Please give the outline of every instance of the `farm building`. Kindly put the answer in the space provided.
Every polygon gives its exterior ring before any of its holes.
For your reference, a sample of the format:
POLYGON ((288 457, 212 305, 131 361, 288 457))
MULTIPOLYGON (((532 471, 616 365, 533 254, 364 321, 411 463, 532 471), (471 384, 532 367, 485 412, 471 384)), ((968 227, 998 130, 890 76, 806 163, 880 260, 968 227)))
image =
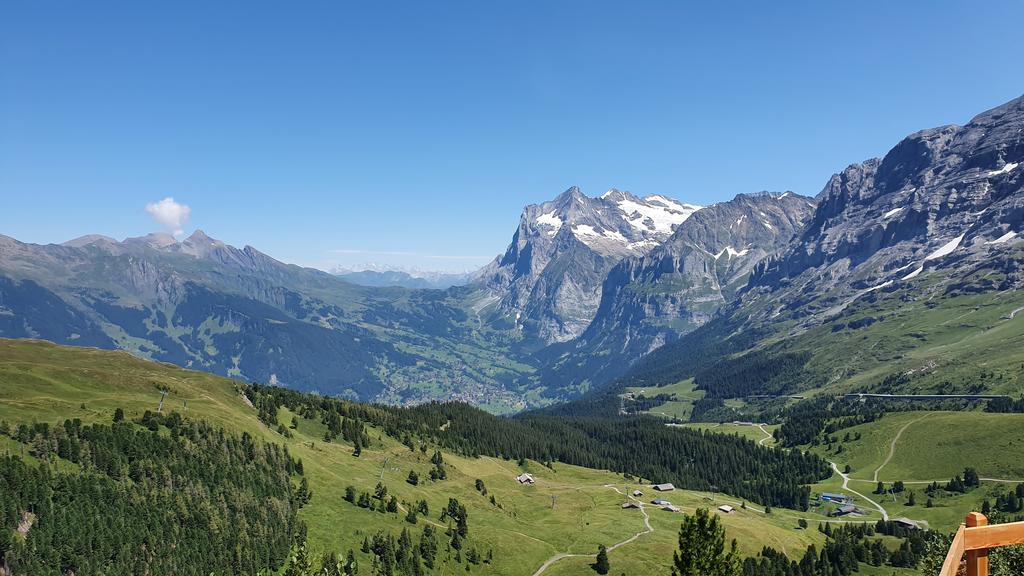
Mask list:
POLYGON ((672 483, 664 483, 662 484, 657 484, 652 486, 653 489, 664 492, 669 491, 673 491, 674 487, 672 483))
POLYGON ((521 484, 531 484, 531 485, 535 483, 535 479, 530 473, 524 473, 516 477, 516 481, 517 481, 521 484))
POLYGON ((652 500, 651 504, 658 506, 670 505, 671 503, 666 500, 660 499, 659 499, 652 500))
POLYGON ((621 506, 623 509, 634 508, 640 508, 640 507, 639 503, 632 501, 626 501, 628 502, 624 502, 621 506))
POLYGON ((842 504, 848 502, 849 498, 847 495, 838 493, 830 493, 826 492, 821 494, 820 499, 821 501, 838 503, 842 504))
POLYGON ((894 520, 894 524, 895 523, 906 528, 916 529, 920 529, 918 522, 905 518, 898 518, 894 520))
POLYGON ((675 512, 680 512, 681 510, 679 507, 671 504, 667 504, 663 506, 662 505, 661 509, 666 511, 675 512))
POLYGON ((832 511, 831 516, 841 516, 855 512, 857 511, 856 507, 850 504, 846 504, 832 511))
POLYGON ((643 493, 639 490, 635 490, 631 493, 635 497, 639 497, 643 495, 643 493))
POLYGON ((732 506, 728 505, 722 505, 718 507, 718 510, 724 513, 731 513, 734 509, 732 506))

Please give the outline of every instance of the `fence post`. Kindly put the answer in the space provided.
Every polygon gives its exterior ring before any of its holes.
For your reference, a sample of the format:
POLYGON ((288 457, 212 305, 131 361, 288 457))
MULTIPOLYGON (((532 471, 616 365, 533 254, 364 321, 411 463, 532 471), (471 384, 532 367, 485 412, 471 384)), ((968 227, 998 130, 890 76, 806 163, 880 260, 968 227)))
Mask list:
MULTIPOLYGON (((967 552, 966 557, 967 576, 989 576, 988 563, 988 548, 981 550, 971 550, 967 552)), ((971 512, 966 517, 966 527, 972 527, 985 526, 989 524, 986 516, 977 512, 971 512)))

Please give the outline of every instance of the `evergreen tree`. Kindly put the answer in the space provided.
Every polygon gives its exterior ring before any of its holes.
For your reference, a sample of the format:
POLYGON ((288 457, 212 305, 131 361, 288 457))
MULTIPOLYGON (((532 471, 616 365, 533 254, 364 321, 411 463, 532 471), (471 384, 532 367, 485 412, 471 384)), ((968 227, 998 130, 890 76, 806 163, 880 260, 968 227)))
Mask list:
POLYGON ((685 515, 679 533, 679 550, 674 555, 672 576, 740 576, 741 566, 735 540, 733 540, 727 553, 725 549, 725 531, 718 516, 710 514, 707 509, 696 509, 695 515, 685 515))
POLYGON ((313 569, 312 561, 307 554, 305 543, 299 545, 291 557, 287 567, 283 576, 311 576, 313 569))
POLYGON ((606 547, 603 545, 599 545, 598 550, 593 568, 597 573, 603 575, 608 574, 610 569, 606 547))

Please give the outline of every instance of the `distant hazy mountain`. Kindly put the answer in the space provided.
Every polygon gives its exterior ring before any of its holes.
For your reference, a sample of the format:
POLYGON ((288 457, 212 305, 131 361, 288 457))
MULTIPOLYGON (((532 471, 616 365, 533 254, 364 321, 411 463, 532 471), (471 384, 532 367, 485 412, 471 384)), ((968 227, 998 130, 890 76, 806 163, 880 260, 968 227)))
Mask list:
POLYGON ((1017 395, 1018 367, 1024 364, 1024 295, 1024 175, 1024 98, 979 115, 965 126, 947 126, 912 134, 881 158, 853 164, 832 178, 815 200, 787 192, 750 194, 704 208, 657 196, 638 197, 614 189, 595 199, 571 188, 550 202, 525 207, 509 248, 466 286, 449 285, 456 279, 415 279, 408 273, 364 272, 339 276, 279 262, 251 247, 235 248, 198 231, 182 242, 161 233, 120 241, 92 234, 60 245, 33 245, 0 235, 0 337, 42 338, 61 343, 125 349, 141 356, 261 382, 273 380, 300 389, 399 403, 454 398, 505 411, 569 397, 609 381, 633 365, 630 381, 652 383, 695 377, 710 397, 830 386, 845 390, 899 386, 948 392, 999 387, 1017 395), (729 390, 708 390, 711 381, 730 384, 729 390), (411 290, 391 285, 449 288, 445 290, 411 290), (999 374, 979 384, 976 374, 999 374))
POLYGON ((520 368, 507 368, 507 350, 488 343, 486 334, 469 325, 467 314, 445 292, 357 286, 326 273, 279 262, 249 246, 238 250, 199 231, 180 243, 165 233, 118 241, 100 236, 87 236, 59 245, 33 245, 0 235, 0 336, 41 338, 60 343, 124 349, 145 357, 259 382, 274 381, 300 389, 394 402, 456 398, 505 410, 523 407, 520 397, 503 389, 503 383, 520 377, 520 368))
POLYGON ((509 248, 482 271, 474 284, 488 292, 489 302, 482 302, 481 306, 492 305, 492 313, 523 331, 528 336, 546 342, 566 341, 582 334, 596 312, 601 296, 601 285, 608 271, 623 258, 644 254, 671 236, 675 229, 701 208, 662 196, 635 197, 627 192, 612 190, 597 198, 586 197, 577 187, 571 187, 552 201, 525 207, 509 248))
POLYGON ((338 270, 333 273, 346 281, 363 286, 376 287, 400 287, 412 289, 445 289, 455 286, 460 286, 468 284, 474 276, 472 273, 456 273, 428 272, 416 275, 400 270, 338 270))

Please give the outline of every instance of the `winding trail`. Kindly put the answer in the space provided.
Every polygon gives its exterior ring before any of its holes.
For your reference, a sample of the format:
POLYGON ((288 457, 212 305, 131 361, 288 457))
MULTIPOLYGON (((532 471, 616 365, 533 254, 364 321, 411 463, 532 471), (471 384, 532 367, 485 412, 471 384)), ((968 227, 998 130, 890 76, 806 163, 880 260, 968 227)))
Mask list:
POLYGON ((763 445, 765 442, 774 438, 772 434, 768 432, 765 428, 765 423, 758 423, 757 425, 761 432, 765 434, 765 437, 758 441, 758 445, 763 445))
POLYGON ((882 514, 884 520, 888 521, 889 517, 888 512, 881 505, 857 491, 853 489, 849 486, 850 479, 848 475, 842 472, 835 463, 830 461, 833 470, 842 477, 843 481, 842 485, 842 489, 853 493, 870 503, 882 514))
POLYGON ((922 416, 909 422, 902 426, 891 441, 888 456, 874 472, 872 482, 877 482, 879 472, 890 462, 894 455, 897 443, 904 431, 913 424, 922 420, 932 413, 927 413, 922 416))
MULTIPOLYGON (((611 485, 605 485, 604 488, 609 488, 637 502, 644 519, 644 523, 646 530, 638 532, 629 538, 605 548, 609 552, 636 540, 641 536, 653 532, 654 530, 650 523, 650 519, 643 503, 639 500, 631 495, 625 494, 615 486, 611 485)), ((586 554, 570 553, 562 552, 554 555, 546 560, 533 574, 533 576, 539 576, 556 562, 562 559, 572 557, 591 557, 595 554, 586 554)))

